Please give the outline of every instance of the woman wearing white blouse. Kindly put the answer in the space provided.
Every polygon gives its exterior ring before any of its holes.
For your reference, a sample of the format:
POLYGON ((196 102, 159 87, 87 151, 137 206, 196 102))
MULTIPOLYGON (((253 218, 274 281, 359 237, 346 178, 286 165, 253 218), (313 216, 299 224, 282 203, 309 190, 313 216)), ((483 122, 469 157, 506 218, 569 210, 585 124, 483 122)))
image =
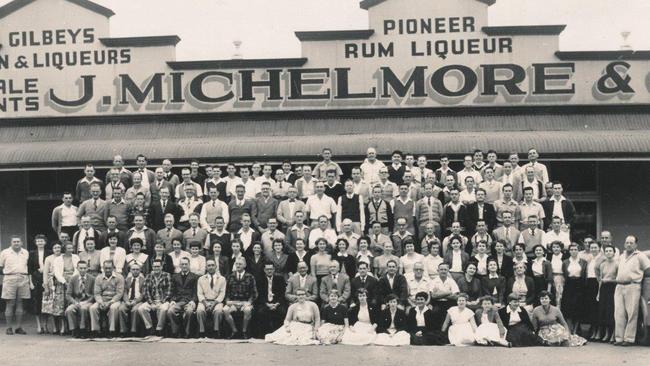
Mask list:
POLYGON ((587 262, 579 257, 579 249, 578 244, 572 243, 569 247, 569 251, 570 257, 563 262, 562 268, 565 280, 564 290, 561 305, 561 310, 568 324, 570 332, 574 334, 579 327, 583 311, 584 281, 586 277, 587 262))
POLYGON ((487 242, 483 241, 479 241, 477 244, 476 249, 477 254, 473 255, 476 261, 477 266, 477 270, 476 275, 479 279, 487 275, 488 271, 487 270, 487 261, 488 257, 487 250, 487 242))
POLYGON ((440 251, 441 245, 439 241, 430 241, 428 249, 428 255, 424 256, 423 262, 425 271, 431 279, 438 278, 438 267, 444 260, 440 255, 440 251))
MULTIPOLYGON (((404 274, 413 273, 413 267, 415 263, 419 262, 423 262, 424 257, 420 254, 415 251, 415 246, 413 240, 406 240, 404 243, 405 250, 405 254, 400 258, 400 266, 404 274)), ((428 276, 428 273, 425 272, 424 275, 428 276)))

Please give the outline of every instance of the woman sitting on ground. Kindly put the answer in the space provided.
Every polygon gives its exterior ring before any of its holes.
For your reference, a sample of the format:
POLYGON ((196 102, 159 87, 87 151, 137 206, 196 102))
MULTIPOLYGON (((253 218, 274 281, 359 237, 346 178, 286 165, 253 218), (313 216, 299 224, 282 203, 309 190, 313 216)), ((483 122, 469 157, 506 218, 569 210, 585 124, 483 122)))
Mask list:
POLYGON ((462 346, 473 345, 476 341, 476 337, 475 333, 477 327, 474 318, 474 313, 466 307, 468 295, 464 293, 460 293, 457 297, 457 306, 452 307, 447 311, 447 315, 442 327, 443 332, 448 329, 448 337, 451 344, 455 346, 462 346))
POLYGON ((520 305, 519 295, 513 293, 508 296, 508 305, 499 311, 499 315, 502 320, 502 324, 507 330, 505 339, 514 347, 522 347, 539 346, 543 344, 543 340, 535 334, 533 325, 526 309, 520 305))
POLYGON ((317 336, 321 344, 325 345, 336 344, 340 342, 344 332, 349 328, 349 324, 346 306, 339 302, 339 291, 335 289, 331 289, 328 297, 329 301, 327 305, 325 305, 321 313, 321 326, 319 327, 317 336))
POLYGON ((446 334, 440 330, 444 319, 444 314, 440 311, 435 312, 427 307, 427 303, 429 299, 429 295, 425 292, 420 292, 415 295, 415 300, 416 306, 412 307, 408 313, 407 322, 408 329, 411 336, 411 345, 443 345, 449 343, 446 334))
POLYGON ((479 303, 481 304, 481 308, 477 309, 475 313, 475 319, 477 326, 476 335, 477 343, 483 345, 511 347, 510 343, 505 340, 505 330, 498 312, 494 305, 494 299, 490 296, 486 296, 479 299, 479 303))
POLYGON ((313 302, 306 300, 307 294, 305 290, 301 289, 297 289, 295 293, 297 297, 297 302, 289 306, 284 322, 284 325, 274 332, 266 336, 264 341, 282 345, 312 345, 319 344, 317 337, 317 332, 320 325, 320 316, 318 306, 313 302))
POLYGON ((369 304, 368 299, 368 291, 364 288, 358 288, 357 293, 358 303, 353 304, 348 311, 348 319, 350 326, 344 333, 340 343, 346 345, 366 345, 374 343, 377 336, 376 332, 378 317, 378 312, 376 308, 369 304))
POLYGON ((374 345, 393 346, 402 346, 410 344, 410 334, 406 331, 407 327, 406 318, 406 313, 402 310, 398 308, 398 298, 393 294, 387 295, 387 307, 381 312, 377 329, 378 334, 374 345))
POLYGON ((579 336, 571 334, 569 327, 565 320, 563 315, 559 308, 551 305, 551 296, 547 291, 542 291, 539 298, 541 305, 535 308, 532 315, 531 321, 539 336, 543 340, 545 345, 552 346, 581 346, 587 343, 585 339, 579 336))

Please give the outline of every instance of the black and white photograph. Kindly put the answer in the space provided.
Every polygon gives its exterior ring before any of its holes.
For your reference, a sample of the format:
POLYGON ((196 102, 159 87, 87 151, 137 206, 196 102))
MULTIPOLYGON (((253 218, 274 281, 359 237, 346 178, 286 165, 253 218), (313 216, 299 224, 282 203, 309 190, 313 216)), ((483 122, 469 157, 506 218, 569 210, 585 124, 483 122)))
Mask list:
POLYGON ((0 0, 0 359, 4 365, 279 365, 283 366, 360 365, 549 365, 648 365, 650 358, 650 33, 649 0, 0 0))

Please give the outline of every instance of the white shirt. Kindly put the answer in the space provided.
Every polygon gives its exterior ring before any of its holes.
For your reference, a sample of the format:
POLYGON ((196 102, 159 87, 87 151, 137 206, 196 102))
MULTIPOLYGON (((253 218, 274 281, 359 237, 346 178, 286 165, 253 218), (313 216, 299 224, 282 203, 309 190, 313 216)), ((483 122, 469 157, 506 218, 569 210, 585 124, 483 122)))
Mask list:
POLYGON ((231 195, 229 196, 235 197, 236 195, 236 186, 243 183, 240 177, 234 176, 236 177, 231 178, 227 176, 221 179, 226 182, 226 191, 231 195))
POLYGON ((371 163, 367 158, 363 162, 360 167, 362 174, 362 176, 365 181, 369 182, 371 186, 379 182, 379 172, 381 168, 385 168, 385 164, 379 160, 375 159, 375 161, 371 163))
POLYGON ((462 258, 461 253, 460 251, 456 252, 452 251, 452 255, 453 261, 452 265, 450 269, 450 272, 463 272, 462 265, 462 258))
POLYGON ((310 213, 309 218, 312 220, 317 220, 321 216, 325 216, 329 219, 331 219, 333 214, 337 213, 337 205, 332 198, 324 194, 321 199, 317 195, 313 195, 308 198, 306 203, 305 210, 310 213))
POLYGON ((569 276, 570 277, 580 277, 581 275, 581 271, 582 269, 579 263, 579 259, 577 259, 569 258, 569 263, 567 268, 569 276))
POLYGON ((172 262, 174 267, 174 271, 175 273, 179 273, 181 272, 180 263, 181 258, 185 258, 184 257, 189 259, 191 257, 190 253, 183 250, 182 250, 177 255, 175 251, 170 252, 169 254, 172 259, 172 262))
POLYGON ((63 204, 61 206, 61 226, 63 227, 72 226, 76 226, 77 224, 77 207, 73 206, 68 207, 63 204))
MULTIPOLYGON (((452 294, 461 292, 460 291, 457 284, 454 279, 448 276, 444 282, 442 281, 440 277, 437 277, 431 281, 431 289, 432 293, 441 292, 451 292, 452 294)), ((438 299, 438 301, 443 300, 441 301, 446 301, 446 299, 438 299)))
POLYGON ((131 287, 125 289, 126 293, 127 291, 127 296, 130 300, 131 296, 131 290, 133 287, 134 294, 134 298, 136 299, 140 297, 140 284, 141 276, 138 276, 132 280, 131 287), (135 286, 133 286, 133 283, 135 283, 135 286))
POLYGON ((434 279, 438 277, 438 268, 439 264, 443 262, 445 260, 440 256, 436 256, 428 255, 424 257, 423 262, 425 270, 429 275, 430 279, 434 279))
POLYGON ((517 324, 521 322, 521 319, 519 315, 518 311, 512 311, 510 307, 508 305, 507 309, 507 313, 511 315, 510 316, 509 325, 512 325, 517 324))
POLYGON ((556 199, 555 196, 554 196, 549 199, 553 202, 553 210, 552 217, 557 216, 561 218, 563 223, 565 220, 563 213, 562 206, 562 201, 566 200, 565 196, 561 196, 560 199, 556 199))
POLYGON ((476 202, 476 198, 475 194, 476 190, 475 189, 470 192, 465 189, 466 190, 461 191, 459 196, 462 203, 467 203, 467 204, 476 202))
POLYGON ((571 243, 570 237, 568 232, 560 231, 559 233, 555 233, 553 230, 543 233, 542 238, 541 244, 550 250, 551 249, 550 244, 555 241, 559 241, 563 243, 564 248, 568 248, 571 243))
POLYGON ((532 262, 531 268, 534 275, 540 276, 543 275, 543 265, 545 260, 542 258, 543 259, 539 259, 535 258, 532 262))
POLYGON ((238 230, 239 237, 242 243, 242 247, 241 251, 244 252, 248 249, 249 246, 253 244, 252 242, 252 238, 253 230, 249 228, 246 232, 242 229, 238 230))
POLYGON ((316 241, 321 238, 325 238, 330 246, 333 248, 336 242, 337 238, 336 232, 332 229, 323 230, 319 228, 315 228, 310 232, 308 241, 310 249, 316 248, 316 241))
POLYGON ((558 255, 553 254, 551 260, 552 270, 553 274, 561 274, 563 273, 562 268, 562 254, 558 254, 558 255))
POLYGON ((418 307, 415 307, 415 311, 416 313, 415 317, 417 325, 417 327, 425 327, 425 319, 424 314, 427 309, 425 306, 422 310, 418 307))
POLYGON ((29 256, 29 252, 22 248, 17 252, 10 247, 5 249, 0 252, 0 267, 3 267, 3 274, 8 275, 10 274, 15 275, 19 274, 28 275, 28 267, 27 265, 29 256))
POLYGON ((115 252, 111 256, 111 250, 110 246, 101 249, 100 254, 100 264, 107 260, 112 260, 114 264, 115 272, 122 274, 126 259, 126 252, 123 248, 119 247, 115 247, 115 252))
POLYGON ((245 183, 241 178, 239 183, 244 185, 245 187, 244 199, 253 199, 255 198, 257 193, 261 191, 261 187, 258 180, 253 180, 249 178, 245 183))

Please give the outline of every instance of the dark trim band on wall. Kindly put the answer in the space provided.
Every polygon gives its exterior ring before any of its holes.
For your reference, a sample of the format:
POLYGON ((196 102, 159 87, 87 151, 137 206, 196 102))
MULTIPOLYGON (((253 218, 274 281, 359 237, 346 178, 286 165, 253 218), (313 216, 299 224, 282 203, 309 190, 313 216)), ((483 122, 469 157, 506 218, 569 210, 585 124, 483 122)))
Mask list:
POLYGON ((523 26, 487 26, 482 28, 482 31, 489 36, 494 36, 509 35, 513 36, 518 35, 560 35, 567 25, 525 25, 523 26))
MULTIPOLYGON (((91 1, 87 0, 65 0, 74 4, 82 7, 94 12, 102 15, 106 17, 110 17, 116 14, 112 10, 91 1)), ((15 0, 6 4, 0 8, 0 19, 1 19, 7 16, 36 1, 37 0, 15 0)))
POLYGON ((560 51, 554 52, 557 58, 564 61, 604 61, 627 60, 650 60, 650 50, 641 50, 637 51, 629 50, 616 50, 612 51, 560 51))
POLYGON ((180 42, 180 38, 176 35, 167 35, 163 36, 154 36, 132 37, 110 38, 101 38, 99 39, 102 44, 108 47, 149 47, 170 46, 174 46, 180 42))
MULTIPOLYGON (((362 0, 359 5, 361 9, 367 10, 372 7, 381 3, 388 0, 362 0)), ((490 6, 496 3, 497 0, 476 0, 490 6)))
POLYGON ((255 68, 273 68, 296 67, 302 66, 309 60, 306 58, 279 58, 275 59, 240 59, 218 60, 188 61, 171 61, 167 62, 168 66, 174 70, 192 70, 215 69, 255 68))
POLYGON ((367 30, 346 30, 324 31, 299 31, 295 32, 296 37, 301 41, 321 41, 344 40, 351 40, 368 39, 373 33, 374 35, 374 30, 371 29, 367 30))

